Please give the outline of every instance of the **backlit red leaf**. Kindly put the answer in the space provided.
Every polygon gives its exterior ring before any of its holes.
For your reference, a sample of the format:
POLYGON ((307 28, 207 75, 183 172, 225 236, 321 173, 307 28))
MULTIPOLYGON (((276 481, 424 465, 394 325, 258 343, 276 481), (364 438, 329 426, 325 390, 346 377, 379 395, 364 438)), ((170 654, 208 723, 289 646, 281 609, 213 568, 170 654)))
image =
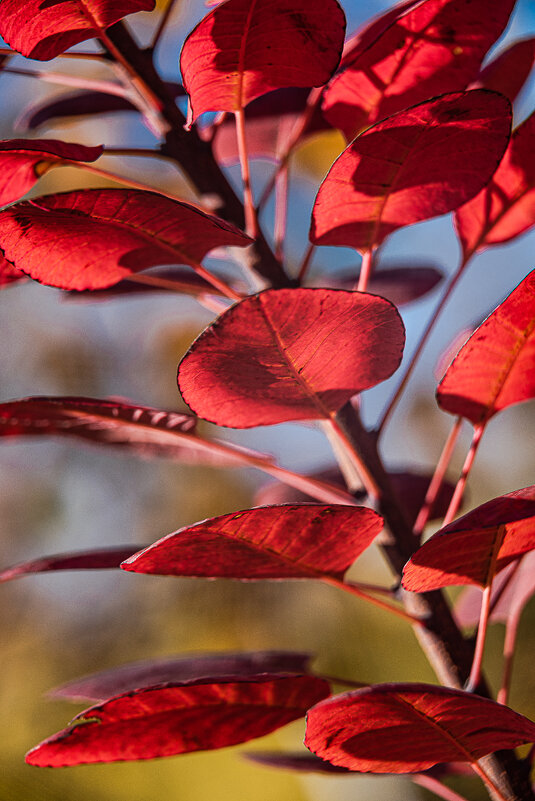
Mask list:
POLYGON ((383 528, 383 519, 372 510, 361 506, 307 505, 259 507, 210 519, 170 534, 124 562, 122 568, 133 572, 214 578, 219 577, 253 580, 265 579, 341 577, 383 528))
POLYGON ((122 561, 126 559, 138 550, 140 546, 129 545, 127 546, 118 546, 102 549, 49 556, 44 557, 18 564, 12 567, 0 571, 0 583, 27 575, 52 571, 118 569, 122 561))
POLYGON ((345 14, 335 0, 229 0, 209 13, 190 34, 184 43, 180 62, 184 85, 190 97, 193 121, 205 111, 238 111, 256 98, 270 91, 287 87, 308 87, 324 85, 339 64, 345 33, 345 14))
POLYGON ((337 765, 356 771, 379 773, 402 773, 419 772, 442 762, 474 762, 486 754, 535 740, 535 723, 505 706, 466 692, 431 685, 406 683, 377 685, 338 695, 321 702, 308 713, 305 743, 311 751, 337 765))
POLYGON ((54 58, 75 44, 98 36, 102 31, 128 15, 140 11, 151 11, 155 6, 155 0, 64 0, 43 2, 43 0, 2 0, 0 7, 0 35, 15 50, 32 59, 47 60, 54 58))
POLYGON ((437 389, 437 401, 441 408, 453 414, 463 416, 475 424, 483 424, 498 412, 514 404, 523 402, 535 397, 535 270, 526 277, 469 338, 449 367, 437 389))
POLYGON ((309 654, 289 651, 253 651, 249 652, 216 652, 208 654, 197 654, 132 663, 74 680, 48 693, 49 697, 62 698, 73 701, 85 701, 100 702, 116 695, 166 682, 183 682, 218 676, 218 678, 257 675, 264 673, 308 674, 309 654))
POLYGON ((518 41, 502 52, 483 69, 475 82, 474 87, 481 87, 499 92, 509 98, 513 103, 523 88, 535 61, 535 37, 518 41))
POLYGON ((59 288, 79 290, 108 288, 131 274, 158 264, 198 264, 211 249, 221 246, 247 246, 251 240, 237 228, 188 204, 172 200, 151 192, 121 189, 89 189, 46 196, 13 206, 0 213, 0 247, 9 261, 36 280, 59 288))
POLYGON ((388 27, 382 30, 376 22, 376 37, 367 36, 367 47, 358 47, 351 59, 344 58, 345 69, 334 78, 325 92, 323 108, 326 117, 332 125, 341 129, 349 141, 365 128, 408 107, 440 94, 464 89, 477 77, 480 65, 487 51, 503 32, 515 3, 511 0, 490 4, 485 0, 426 0, 415 7, 401 8, 406 13, 396 14, 391 9, 388 27))
POLYGON ((394 306, 382 298, 364 293, 337 290, 300 288, 265 291, 240 302, 224 313, 197 339, 179 365, 178 376, 179 387, 187 403, 200 416, 220 425, 241 428, 278 423, 291 420, 324 418, 340 408, 351 396, 388 378, 400 364, 404 342, 404 326, 394 306))
POLYGON ((535 224, 535 165, 533 157, 535 146, 535 114, 533 114, 514 131, 508 148, 498 168, 489 184, 474 198, 456 212, 455 218, 456 226, 466 259, 476 251, 489 246, 507 242, 525 232, 535 224))
POLYGON ((39 178, 51 168, 60 164, 74 161, 91 162, 102 156, 103 146, 91 147, 54 140, 37 140, 17 139, 0 142, 0 206, 6 205, 21 198, 35 185, 39 178))
POLYGON ((309 676, 272 676, 265 674, 255 677, 214 681, 204 679, 183 684, 171 683, 152 688, 143 689, 113 698, 102 704, 89 708, 75 718, 72 726, 47 739, 27 754, 26 761, 30 765, 57 767, 71 765, 153 758, 226 747, 262 736, 304 715, 307 709, 330 693, 327 681, 309 676))
POLYGON ((510 103, 503 96, 484 90, 474 90, 440 97, 396 114, 372 127, 355 139, 337 159, 320 187, 313 210, 310 238, 314 244, 348 246, 365 251, 379 244, 396 229, 454 210, 478 193, 492 177, 509 141, 511 119, 510 103))
POLYGON ((403 574, 403 586, 409 591, 422 592, 450 585, 473 584, 484 586, 490 584, 495 574, 519 557, 535 548, 535 487, 531 486, 496 498, 471 511, 440 530, 418 549, 406 565, 403 574))

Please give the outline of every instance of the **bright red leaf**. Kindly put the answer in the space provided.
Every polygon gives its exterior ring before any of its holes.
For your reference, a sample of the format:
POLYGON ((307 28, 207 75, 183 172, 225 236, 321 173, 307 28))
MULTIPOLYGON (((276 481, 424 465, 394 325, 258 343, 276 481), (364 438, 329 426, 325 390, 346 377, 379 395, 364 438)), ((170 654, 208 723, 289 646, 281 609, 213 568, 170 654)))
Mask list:
MULTIPOLYGON (((411 265, 400 263, 386 267, 379 265, 374 270, 367 284, 367 291, 381 296, 389 300, 398 307, 414 301, 428 294, 443 280, 443 272, 433 266, 414 266, 414 261, 411 265)), ((327 275, 318 277, 318 284, 347 289, 352 289, 358 280, 359 268, 352 271, 346 271, 341 275, 332 276, 327 275)))
POLYGON ((213 677, 242 677, 264 673, 307 674, 310 655, 305 653, 288 651, 253 651, 249 652, 215 652, 207 654, 198 654, 131 663, 107 670, 69 682, 48 693, 49 697, 78 701, 101 702, 113 696, 166 682, 186 682, 213 677))
POLYGON ((15 139, 0 142, 0 207, 17 200, 27 193, 48 170, 55 166, 75 161, 92 162, 99 158, 103 152, 103 146, 91 147, 54 140, 42 140, 15 139))
POLYGON ((344 68, 331 82, 324 94, 323 111, 329 122, 343 131, 348 141, 365 128, 400 111, 434 96, 464 89, 478 76, 480 65, 487 51, 503 32, 516 0, 504 0, 489 5, 488 0, 426 0, 415 7, 402 8, 402 13, 388 12, 386 29, 377 23, 375 40, 368 34, 366 38, 367 46, 356 48, 351 58, 344 58, 344 68))
POLYGON ((155 193, 126 189, 89 189, 51 195, 18 204, 0 212, 0 246, 9 261, 33 278, 43 283, 65 289, 102 289, 113 285, 131 274, 158 264, 198 264, 211 249, 221 246, 247 246, 251 240, 237 228, 186 203, 172 200, 155 193))
POLYGON ((190 97, 192 122, 205 111, 238 111, 256 98, 270 91, 287 87, 309 87, 323 85, 331 76, 340 61, 345 33, 345 14, 336 0, 260 0, 228 0, 208 14, 189 35, 183 46, 180 63, 185 88, 190 97))
POLYGON ((400 112, 371 128, 354 140, 335 162, 321 186, 314 205, 310 238, 314 244, 347 246, 366 251, 379 244, 396 229, 451 211, 478 193, 493 175, 509 141, 511 120, 510 102, 502 96, 483 89, 442 96, 400 112))
POLYGON ((535 114, 533 114, 514 131, 508 148, 500 165, 488 185, 474 198, 456 212, 455 218, 456 226, 466 259, 482 248, 507 242, 525 232, 532 227, 535 221, 535 165, 533 157, 535 146, 535 114))
POLYGON ((535 271, 532 271, 476 330, 462 348, 446 372, 437 389, 437 401, 441 408, 453 414, 467 418, 475 425, 484 424, 496 413, 514 404, 535 398, 535 271))
POLYGON ((474 762, 487 754, 497 750, 513 748, 523 743, 535 741, 535 723, 503 705, 466 692, 431 685, 406 683, 377 685, 338 695, 321 702, 308 712, 305 742, 308 748, 322 758, 354 771, 380 773, 406 773, 423 771, 438 763, 455 761, 474 762))
POLYGON ((404 568, 402 584, 409 591, 422 592, 450 585, 471 584, 486 586, 491 583, 494 575, 514 560, 535 548, 535 485, 496 498, 471 511, 440 530, 418 549, 404 568))
POLYGON ((329 694, 329 686, 325 680, 309 676, 274 676, 265 674, 261 676, 212 681, 208 678, 182 684, 171 683, 122 695, 84 711, 74 719, 73 725, 41 743, 27 754, 26 761, 30 765, 57 767, 71 765, 153 758, 225 747, 260 737, 304 715, 307 709, 329 694))
POLYGON ((0 582, 4 582, 27 575, 54 571, 73 570, 89 570, 118 569, 122 561, 126 559, 138 550, 140 546, 128 545, 130 546, 116 546, 107 548, 95 549, 88 551, 48 556, 25 562, 0 571, 0 582))
POLYGON ((342 577, 346 571, 382 530, 383 519, 371 509, 359 506, 307 505, 261 507, 213 518, 170 534, 124 562, 123 569, 141 573, 215 578, 220 577, 251 580, 265 579, 342 577))
POLYGON ((388 378, 400 364, 404 343, 404 326, 394 306, 382 298, 364 293, 337 290, 300 288, 265 291, 240 302, 224 313, 197 339, 179 365, 178 383, 185 400, 198 415, 220 425, 241 428, 272 424, 292 420, 325 418, 338 409, 353 395, 388 378))
POLYGON ((522 89, 533 67, 535 60, 535 37, 518 41, 502 52, 482 70, 472 88, 480 87, 499 92, 509 98, 513 103, 522 89))
POLYGON ((54 58, 75 44, 99 36, 102 31, 128 15, 140 11, 151 11, 155 6, 155 0, 58 0, 47 1, 39 0, 2 0, 0 7, 0 35, 15 50, 32 59, 47 60, 54 58))

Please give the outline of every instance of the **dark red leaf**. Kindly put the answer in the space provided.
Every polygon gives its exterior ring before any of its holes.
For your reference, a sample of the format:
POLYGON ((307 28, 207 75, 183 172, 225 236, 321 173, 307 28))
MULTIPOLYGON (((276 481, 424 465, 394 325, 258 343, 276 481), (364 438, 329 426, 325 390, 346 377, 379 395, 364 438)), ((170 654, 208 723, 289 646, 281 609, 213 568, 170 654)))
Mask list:
POLYGON ((240 677, 270 673, 307 674, 311 656, 305 653, 286 651, 253 651, 251 652, 216 652, 208 654, 197 654, 132 663, 124 665, 69 682, 51 691, 48 695, 53 698, 61 698, 73 701, 84 701, 101 702, 112 696, 166 682, 186 682, 218 676, 219 678, 240 677))
POLYGON ((379 244, 396 229, 454 210, 478 193, 489 181, 497 167, 509 141, 511 118, 510 102, 502 96, 484 89, 442 96, 401 112, 367 130, 353 141, 335 162, 319 190, 313 211, 310 239, 314 244, 347 246, 366 251, 379 244))
POLYGON ((535 61, 535 37, 523 40, 517 41, 495 58, 482 70, 475 83, 473 88, 480 87, 502 93, 513 103, 524 86, 535 61))
POLYGON ((341 773, 346 774, 349 772, 347 768, 336 766, 311 754, 255 751, 253 752, 246 752, 244 755, 248 760, 266 767, 271 767, 299 772, 312 772, 324 774, 341 773))
POLYGON ((419 548, 405 566, 402 583, 406 590, 422 592, 450 585, 473 584, 484 586, 490 584, 495 574, 525 553, 535 548, 535 486, 531 486, 491 500, 444 527, 419 548))
MULTIPOLYGON (((55 122, 58 118, 97 115, 119 111, 138 111, 137 107, 125 97, 100 91, 93 91, 86 90, 66 94, 32 104, 16 121, 16 129, 24 131, 31 131, 49 122, 55 122)), ((164 82, 174 98, 185 95, 184 89, 181 84, 169 82, 164 82)))
POLYGON ((103 549, 48 556, 25 562, 0 571, 0 583, 31 574, 67 570, 87 570, 118 569, 121 562, 136 552, 141 546, 129 545, 127 546, 116 546, 103 549))
POLYGON ((0 290, 14 283, 28 280, 28 276, 15 268, 5 259, 0 256, 0 290))
POLYGON ((172 533, 122 563, 123 569, 135 572, 165 575, 195 576, 213 578, 220 577, 251 580, 295 578, 320 578, 327 576, 342 578, 344 573, 371 543, 382 529, 383 519, 372 510, 363 507, 310 504, 306 505, 261 507, 216 517, 172 533))
POLYGON ((431 685, 406 683, 377 685, 342 694, 321 702, 308 712, 305 743, 311 751, 333 763, 356 771, 379 773, 407 773, 425 770, 438 763, 455 761, 474 762, 483 756, 497 750, 513 748, 523 743, 535 741, 535 723, 505 706, 466 692, 431 685))
POLYGON ((326 117, 332 125, 341 129, 349 140, 370 125, 436 95, 465 89, 478 75, 481 63, 486 53, 503 32, 516 1, 507 0, 489 5, 486 0, 426 0, 415 5, 410 3, 401 7, 401 14, 394 9, 388 13, 386 29, 378 23, 371 35, 367 33, 365 46, 356 47, 351 59, 344 58, 345 69, 332 80, 325 93, 323 109, 326 117))
POLYGON ((400 364, 404 342, 404 326, 395 307, 384 299, 364 293, 337 290, 300 288, 265 291, 240 302, 224 313, 197 339, 179 365, 178 383, 185 400, 198 415, 220 425, 241 428, 278 423, 291 420, 324 418, 340 408, 351 396, 388 378, 400 364))
POLYGON ((58 0, 2 0, 0 7, 0 35, 15 50, 32 59, 45 60, 52 59, 77 43, 99 36, 102 31, 120 20, 127 15, 140 11, 151 11, 155 6, 155 0, 58 0))
POLYGON ((514 404, 535 398, 535 271, 532 271, 476 330, 459 352, 445 374, 437 389, 437 401, 441 408, 453 414, 467 418, 475 425, 485 423, 496 413, 514 404))
MULTIPOLYGON (((391 267, 384 267, 380 265, 374 270, 368 282, 367 289, 370 293, 379 295, 389 300, 398 307, 414 301, 428 294, 442 281, 444 276, 443 272, 433 266, 415 266, 413 261, 410 266, 400 262, 391 267)), ((329 276, 320 276, 317 280, 318 285, 326 285, 346 289, 353 289, 358 280, 359 268, 350 272, 348 271, 333 277, 329 276)))
POLYGON ((466 259, 479 249, 509 241, 530 229, 535 221, 535 165, 533 157, 535 146, 535 114, 533 114, 515 130, 503 159, 489 184, 474 198, 456 212, 455 218, 456 226, 466 259))
MULTIPOLYGON (((531 551, 521 558, 519 567, 516 563, 511 563, 498 575, 493 583, 491 598, 491 608, 490 621, 506 623, 512 618, 518 618, 527 602, 535 595, 535 552, 531 551), (510 577, 513 570, 515 575, 510 577)), ((480 588, 475 586, 465 587, 455 604, 455 617, 459 626, 468 627, 477 625, 479 621, 482 597, 480 588)))
POLYGON ((103 154, 103 146, 87 147, 82 145, 55 140, 37 139, 38 140, 16 139, 0 141, 0 206, 4 206, 17 200, 27 193, 48 170, 55 166, 71 162, 93 162, 103 154))
MULTIPOLYGON (((276 162, 286 153, 288 142, 296 127, 306 110, 310 90, 301 88, 287 88, 274 91, 251 102, 245 111, 247 152, 250 158, 271 160, 276 162)), ((217 127, 213 144, 215 156, 222 165, 231 165, 239 162, 239 156, 235 120, 231 117, 227 117, 217 127)), ((302 135, 301 141, 314 134, 331 128, 316 107, 302 135)))
POLYGON ((156 193, 125 189, 90 189, 45 196, 32 201, 20 203, 0 213, 0 246, 9 261, 36 280, 59 288, 80 290, 108 288, 131 274, 158 264, 198 264, 211 249, 221 246, 247 246, 251 240, 236 227, 191 205, 166 198, 156 193))
POLYGON ((74 719, 72 726, 54 735, 29 752, 26 757, 27 764, 54 767, 102 762, 145 759, 226 747, 262 736, 304 715, 307 709, 329 694, 329 686, 325 680, 309 676, 272 676, 266 674, 254 677, 245 677, 237 681, 203 679, 185 684, 171 683, 122 695, 84 711, 74 719))
POLYGON ((321 86, 330 78, 340 61, 345 33, 345 14, 336 0, 257 0, 229 0, 209 13, 197 26, 187 38, 182 49, 180 64, 185 88, 190 97, 192 122, 205 111, 235 111, 241 109, 254 99, 270 91, 286 87, 304 87, 321 86))

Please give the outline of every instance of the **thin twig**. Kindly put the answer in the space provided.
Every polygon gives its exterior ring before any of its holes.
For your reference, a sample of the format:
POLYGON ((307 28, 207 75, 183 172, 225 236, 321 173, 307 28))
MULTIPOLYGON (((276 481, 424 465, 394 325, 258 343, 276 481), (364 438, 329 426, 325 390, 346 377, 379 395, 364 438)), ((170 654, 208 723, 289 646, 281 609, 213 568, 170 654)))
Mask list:
POLYGON ((313 243, 309 243, 304 255, 298 274, 297 279, 298 284, 300 284, 304 281, 309 268, 311 265, 313 257, 315 253, 316 247, 313 243))
POLYGON ((243 108, 234 112, 236 124, 236 131, 240 163, 243 187, 243 193, 246 225, 245 230, 248 235, 255 239, 258 232, 258 224, 251 185, 249 162, 247 150, 245 127, 245 117, 243 108))
POLYGON ((332 415, 329 420, 330 427, 341 444, 355 468, 366 491, 371 498, 377 500, 380 495, 379 488, 375 480, 357 451, 354 449, 353 444, 342 427, 339 424, 334 415, 332 415))
POLYGON ((127 97, 129 93, 125 87, 117 83, 102 80, 86 79, 82 77, 60 73, 9 67, 5 67, 1 72, 19 76, 36 78, 48 83, 101 92, 123 98, 127 97))
POLYGON ((484 589, 482 599, 479 622, 472 666, 469 678, 465 688, 469 692, 474 692, 479 682, 483 657, 490 608, 490 604, 492 585, 492 580, 484 589))
MULTIPOLYGON (((101 53, 83 52, 65 52, 57 55, 56 58, 77 59, 86 59, 84 60, 92 59, 106 62, 107 58, 105 54, 101 53)), ((0 47, 0 55, 17 56, 21 54, 9 48, 0 47)))
POLYGON ((274 248, 276 257, 282 262, 284 258, 284 245, 286 237, 288 203, 289 181, 289 172, 286 167, 279 175, 276 182, 275 205, 274 234, 274 248))
POLYGON ((516 642, 521 615, 522 610, 520 609, 507 619, 503 651, 504 661, 501 685, 497 696, 497 700, 499 704, 507 705, 512 675, 513 663, 515 652, 516 642))
POLYGON ((499 787, 478 762, 470 762, 471 766, 474 771, 492 792, 493 796, 499 801, 509 801, 501 791, 499 787))
POLYGON ((129 281, 133 281, 137 283, 180 294, 187 294, 193 296, 202 306, 218 315, 225 311, 228 307, 228 305, 216 297, 207 293, 197 292, 187 292, 181 285, 174 281, 149 274, 141 273, 135 273, 127 277, 129 281))
POLYGON ((172 13, 176 0, 169 0, 168 4, 165 10, 162 14, 160 18, 159 23, 153 36, 150 46, 150 50, 155 50, 158 44, 172 13))
POLYGON ((369 281, 371 277, 373 265, 373 249, 368 249, 362 256, 362 261, 358 280, 356 290, 362 292, 366 292, 369 281))
POLYGON ((454 791, 432 776, 422 773, 411 775, 412 782, 433 793, 446 801, 468 801, 465 797, 454 791))
POLYGON ((403 609, 393 605, 373 596, 362 590, 355 584, 346 583, 342 580, 336 579, 332 577, 320 577, 323 582, 339 588, 353 595, 369 602, 378 607, 399 617, 412 625, 416 625, 420 626, 425 624, 423 620, 416 617, 407 612, 403 609))
POLYGON ((443 521, 443 528, 452 522, 456 515, 461 503, 466 483, 471 469, 482 437, 486 426, 482 424, 475 427, 471 444, 462 469, 461 474, 456 486, 446 514, 443 521))

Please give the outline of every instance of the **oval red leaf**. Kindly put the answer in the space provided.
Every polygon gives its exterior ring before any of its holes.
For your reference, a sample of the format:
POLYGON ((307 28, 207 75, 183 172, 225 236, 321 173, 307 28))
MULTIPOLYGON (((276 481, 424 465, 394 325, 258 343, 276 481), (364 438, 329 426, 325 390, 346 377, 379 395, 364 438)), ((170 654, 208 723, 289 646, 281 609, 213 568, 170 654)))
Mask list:
POLYGON ((43 0, 2 0, 0 7, 0 35, 15 50, 32 59, 47 60, 54 58, 75 44, 98 36, 105 29, 130 14, 140 11, 152 11, 155 6, 155 0, 60 0, 60 2, 43 2, 43 0))
POLYGON ((74 725, 49 738, 28 753, 26 759, 27 764, 50 767, 153 758, 226 747, 262 736, 304 715, 307 709, 329 694, 329 686, 325 680, 309 676, 271 676, 265 674, 236 681, 203 679, 185 684, 168 684, 122 695, 84 711, 74 719, 74 725))
POLYGON ((535 37, 518 41, 502 52, 482 70, 475 83, 474 87, 481 87, 499 92, 509 98, 513 103, 522 89, 533 67, 535 60, 535 37))
POLYGON ((103 146, 87 147, 82 145, 54 140, 33 140, 19 139, 17 140, 7 140, 0 142, 0 206, 4 206, 19 199, 28 192, 49 169, 62 163, 77 162, 93 162, 103 154, 103 146))
POLYGON ((454 210, 479 192, 489 181, 496 169, 509 142, 511 119, 510 101, 498 94, 481 89, 440 97, 396 114, 366 131, 354 140, 335 162, 320 188, 313 209, 310 237, 313 244, 347 246, 366 251, 379 244, 390 234, 399 228, 454 210))
POLYGON ((300 288, 265 291, 242 301, 223 313, 195 342, 179 365, 178 384, 186 402, 199 416, 223 426, 246 428, 293 420, 325 418, 338 409, 353 395, 388 378, 400 365, 404 344, 404 326, 394 306, 382 298, 364 293, 337 290, 300 288))
POLYGON ((180 63, 185 88, 190 97, 192 122, 205 111, 237 111, 256 98, 270 91, 286 87, 309 87, 323 85, 331 76, 340 61, 345 33, 345 14, 336 0, 260 0, 229 0, 208 14, 189 35, 183 46, 180 63))
POLYGON ((478 75, 480 65, 487 51, 503 32, 516 1, 506 0, 489 5, 488 0, 427 0, 412 8, 408 3, 408 11, 387 19, 388 27, 381 31, 377 22, 377 36, 365 47, 359 47, 351 58, 344 58, 345 69, 333 79, 325 92, 323 108, 325 116, 332 125, 341 129, 349 141, 366 127, 433 96, 465 89, 478 75))
POLYGON ((355 771, 379 773, 401 773, 420 772, 442 762, 474 762, 486 754, 535 740, 535 723, 505 706, 466 692, 429 685, 405 683, 377 685, 338 695, 321 702, 308 712, 305 743, 310 750, 332 763, 355 771))
POLYGON ((172 200, 151 192, 121 189, 89 189, 46 196, 16 205, 0 213, 0 246, 9 261, 36 280, 59 288, 78 290, 108 288, 131 274, 158 264, 198 264, 211 249, 221 246, 247 246, 252 240, 237 228, 188 204, 172 200))
POLYGON ((71 681, 49 692, 49 697, 66 699, 72 701, 84 701, 101 702, 113 696, 166 682, 186 682, 218 676, 218 678, 242 677, 267 673, 307 674, 311 657, 307 653, 287 651, 253 651, 251 652, 217 652, 206 654, 177 657, 131 663, 71 681))
POLYGON ((535 485, 496 498, 478 507, 439 531, 418 549, 404 568, 402 584, 409 591, 422 592, 450 585, 473 584, 484 586, 490 584, 495 574, 523 554, 535 549, 535 485))
POLYGON ((342 578, 346 571, 375 538, 383 527, 383 520, 377 513, 364 507, 310 504, 306 505, 261 507, 213 518, 170 534, 124 562, 121 566, 125 570, 144 573, 214 578, 219 577, 250 580, 296 578, 320 578, 327 576, 342 578))
POLYGON ((449 367, 437 389, 437 401, 441 408, 455 415, 465 417, 475 425, 484 424, 496 413, 514 404, 535 398, 535 271, 532 271, 479 327, 461 349, 449 367))
POLYGON ((0 582, 4 582, 27 575, 54 571, 75 570, 88 570, 119 569, 121 562, 136 552, 141 546, 129 545, 127 546, 117 546, 101 549, 42 557, 37 559, 25 562, 0 571, 0 582))
POLYGON ((535 166, 533 156, 535 145, 535 114, 533 114, 514 131, 511 140, 503 159, 489 184, 474 198, 456 211, 455 220, 457 230, 466 260, 479 249, 509 241, 523 233, 533 226, 535 219, 535 166))

